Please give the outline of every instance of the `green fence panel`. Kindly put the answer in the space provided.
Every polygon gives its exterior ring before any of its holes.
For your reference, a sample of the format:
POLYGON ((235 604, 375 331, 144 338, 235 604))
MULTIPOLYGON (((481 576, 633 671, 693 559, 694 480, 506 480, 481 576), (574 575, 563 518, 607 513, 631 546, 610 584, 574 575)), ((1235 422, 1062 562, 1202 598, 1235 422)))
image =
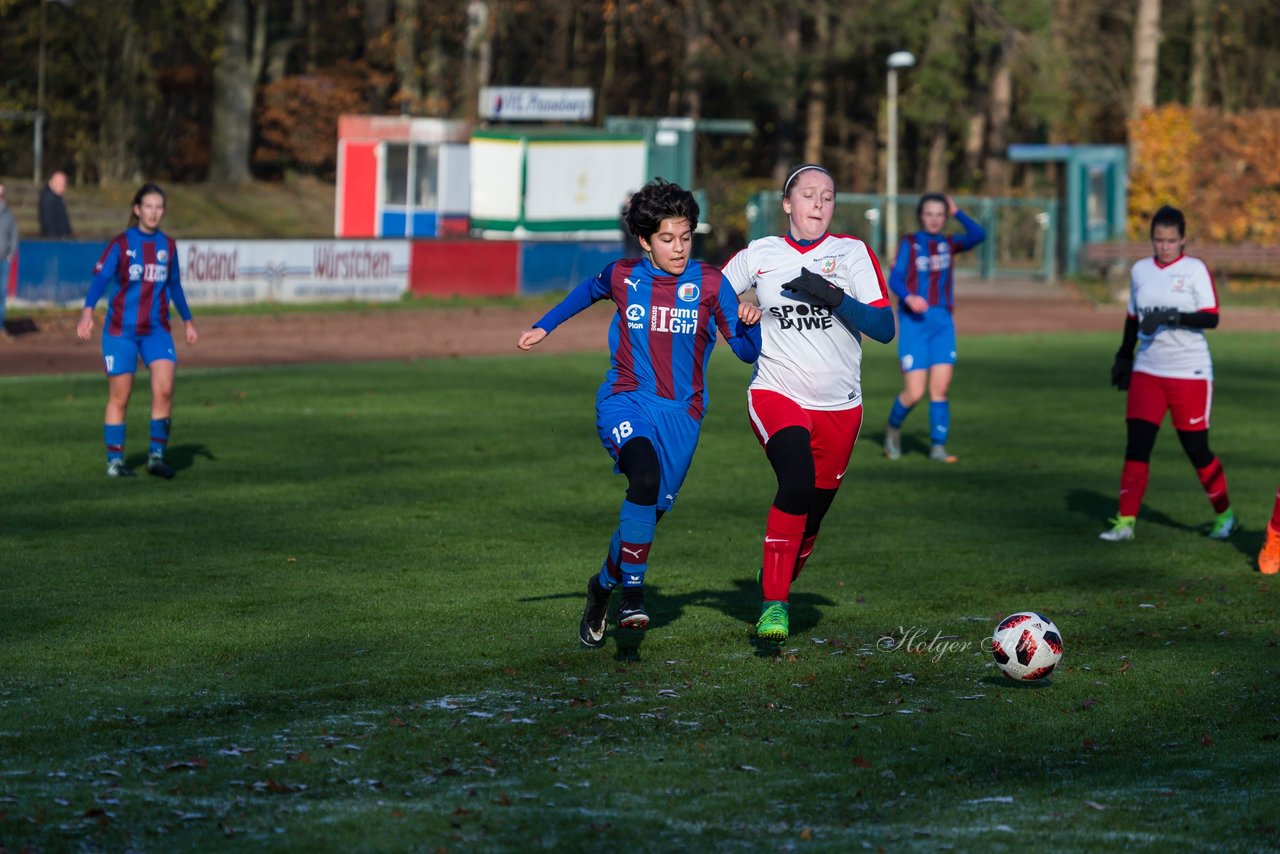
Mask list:
MULTIPOLYGON (((1057 239, 1059 208, 1057 200, 1048 198, 1005 198, 953 196, 954 201, 987 230, 987 239, 977 250, 957 256, 955 264, 957 275, 988 280, 1002 278, 1036 279, 1053 282, 1058 276, 1057 239)), ((866 241, 875 251, 887 273, 897 247, 887 252, 885 245, 885 218, 889 210, 888 197, 877 194, 839 193, 830 231, 855 235, 866 241)), ((751 199, 746 210, 750 239, 783 232, 786 226, 778 194, 762 190, 751 199)), ((899 196, 893 199, 893 209, 897 214, 899 235, 908 233, 916 229, 915 211, 920 196, 899 196)), ((953 219, 949 224, 948 231, 960 231, 953 219)))

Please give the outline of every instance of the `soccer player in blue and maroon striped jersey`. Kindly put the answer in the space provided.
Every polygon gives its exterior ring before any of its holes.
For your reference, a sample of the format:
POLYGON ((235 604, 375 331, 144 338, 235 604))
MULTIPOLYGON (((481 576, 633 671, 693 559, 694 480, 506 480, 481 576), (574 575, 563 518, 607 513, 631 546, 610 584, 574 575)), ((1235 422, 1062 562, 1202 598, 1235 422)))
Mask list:
POLYGON ((963 212, 950 197, 940 193, 926 193, 917 204, 917 218, 922 229, 902 237, 888 286, 899 298, 899 357, 904 379, 904 390, 895 398, 886 429, 883 452, 888 459, 898 459, 901 454, 900 427, 927 390, 929 395, 931 459, 948 463, 957 461, 946 449, 950 423, 949 388, 956 360, 956 338, 952 314, 954 306, 954 255, 977 247, 986 237, 982 226, 963 212), (952 215, 965 229, 961 235, 944 235, 941 231, 952 215))
POLYGON ((139 356, 149 369, 152 395, 149 454, 146 469, 151 474, 168 479, 174 477, 174 470, 164 462, 164 454, 170 431, 173 388, 177 362, 169 319, 169 301, 173 302, 184 322, 186 343, 193 346, 199 338, 181 286, 176 242, 158 229, 165 212, 165 195, 159 186, 147 182, 134 195, 130 224, 126 231, 112 239, 97 264, 77 327, 78 338, 88 341, 93 331, 95 303, 106 293, 108 305, 102 336, 102 354, 110 392, 104 419, 108 477, 131 477, 135 473, 124 464, 125 419, 139 356))
POLYGON ((742 361, 753 362, 760 352, 759 309, 740 305, 733 289, 714 266, 691 260, 692 240, 700 209, 691 192, 658 178, 632 196, 625 218, 628 230, 637 237, 646 257, 612 262, 598 275, 582 282, 519 338, 517 347, 528 351, 564 322, 599 300, 611 300, 616 308, 608 333, 612 364, 596 396, 597 432, 617 471, 627 477, 627 490, 603 565, 588 579, 586 604, 579 630, 580 641, 593 648, 603 643, 610 592, 617 586, 623 589, 617 617, 618 628, 645 629, 650 621, 643 600, 643 586, 656 522, 674 503, 692 460, 706 406, 705 372, 719 333, 742 361))

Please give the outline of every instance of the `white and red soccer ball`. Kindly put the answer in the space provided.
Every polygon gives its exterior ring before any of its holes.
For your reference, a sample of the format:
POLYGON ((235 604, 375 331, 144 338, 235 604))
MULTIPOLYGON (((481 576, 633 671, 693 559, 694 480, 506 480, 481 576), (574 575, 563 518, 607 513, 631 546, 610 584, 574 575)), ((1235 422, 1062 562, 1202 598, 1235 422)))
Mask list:
POLYGON ((1021 681, 1035 681, 1048 676, 1054 669, 1062 657, 1063 645, 1060 632, 1052 620, 1037 612, 1019 612, 1005 618, 996 626, 992 640, 992 652, 997 664, 1007 677, 1021 681))

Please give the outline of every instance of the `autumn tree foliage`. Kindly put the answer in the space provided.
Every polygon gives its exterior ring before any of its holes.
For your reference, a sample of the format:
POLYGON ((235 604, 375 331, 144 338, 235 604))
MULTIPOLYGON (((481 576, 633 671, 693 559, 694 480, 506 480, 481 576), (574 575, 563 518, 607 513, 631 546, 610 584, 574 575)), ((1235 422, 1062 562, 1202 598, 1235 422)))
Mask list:
POLYGON ((1128 230, 1132 239, 1145 239, 1151 214, 1164 203, 1183 208, 1199 239, 1209 242, 1234 243, 1280 243, 1280 134, 1280 110, 1254 110, 1225 114, 1216 110, 1169 105, 1144 113, 1130 123, 1131 154, 1134 164, 1130 181, 1128 230))
POLYGON ((259 140, 253 155, 253 164, 259 169, 277 172, 289 168, 331 178, 336 168, 337 126, 340 114, 365 112, 373 91, 388 84, 389 76, 376 73, 361 63, 343 62, 308 74, 288 76, 260 87, 255 118, 259 133, 259 140))

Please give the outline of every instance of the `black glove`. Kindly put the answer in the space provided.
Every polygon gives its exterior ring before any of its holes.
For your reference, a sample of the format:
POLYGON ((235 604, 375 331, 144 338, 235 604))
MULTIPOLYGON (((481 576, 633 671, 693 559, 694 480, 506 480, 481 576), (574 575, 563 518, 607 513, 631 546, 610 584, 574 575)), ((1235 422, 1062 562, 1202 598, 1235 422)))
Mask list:
POLYGON ((1117 354, 1111 369, 1111 383, 1118 390, 1125 391, 1129 389, 1133 365, 1133 357, 1123 354, 1117 354))
POLYGON ((1143 316, 1140 323, 1140 329, 1143 334, 1154 335, 1161 325, 1174 326, 1180 323, 1180 312, 1173 308, 1158 308, 1150 311, 1143 316))
POLYGON ((804 267, 798 277, 783 285, 783 289, 808 296, 817 302, 833 309, 839 306, 845 295, 844 291, 831 283, 823 277, 804 267))

